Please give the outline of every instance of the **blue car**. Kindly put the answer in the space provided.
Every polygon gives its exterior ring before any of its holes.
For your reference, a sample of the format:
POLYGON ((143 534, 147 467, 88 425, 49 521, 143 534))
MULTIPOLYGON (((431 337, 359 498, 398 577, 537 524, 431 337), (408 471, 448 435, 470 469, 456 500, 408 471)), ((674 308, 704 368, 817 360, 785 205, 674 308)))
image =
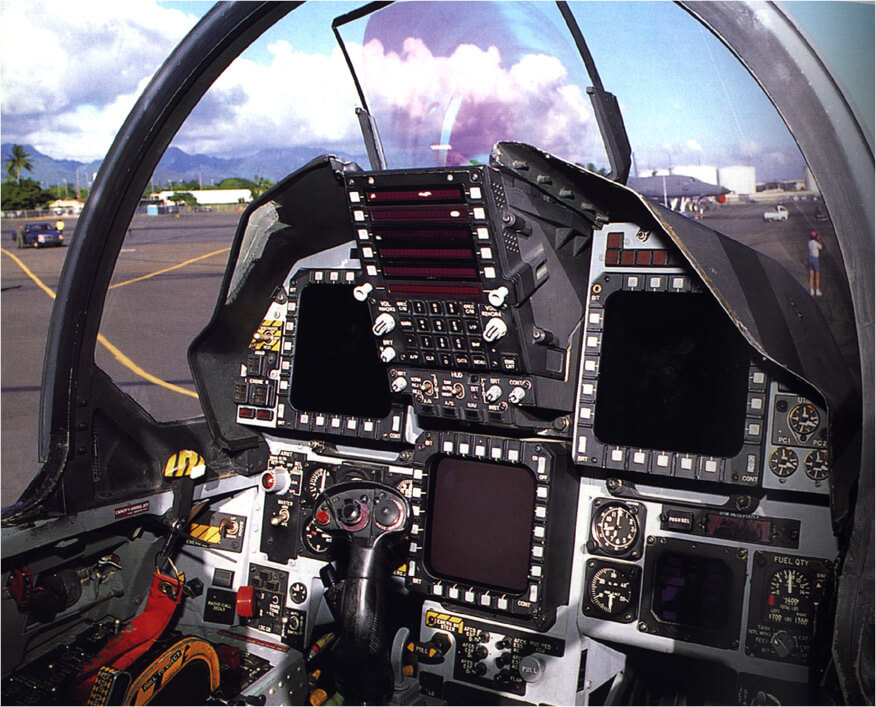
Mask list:
POLYGON ((17 248, 33 247, 37 248, 53 246, 65 246, 64 233, 48 223, 33 223, 23 225, 14 232, 17 248))

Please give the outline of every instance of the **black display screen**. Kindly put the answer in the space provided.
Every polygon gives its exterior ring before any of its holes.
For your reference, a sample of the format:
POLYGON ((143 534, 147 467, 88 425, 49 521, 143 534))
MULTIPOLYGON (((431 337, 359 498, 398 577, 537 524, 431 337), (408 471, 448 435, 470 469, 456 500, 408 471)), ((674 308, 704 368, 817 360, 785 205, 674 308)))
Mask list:
POLYGON ((706 294, 681 294, 621 291, 613 294, 606 301, 593 431, 602 443, 632 447, 729 457, 740 453, 744 438, 750 356, 749 346, 716 301, 706 294))
POLYGON ((655 562, 652 610, 656 618, 664 622, 710 631, 722 631, 732 613, 733 575, 727 564, 720 559, 665 551, 655 562))
POLYGON ((380 362, 367 304, 354 299, 352 285, 310 284, 301 291, 298 305, 297 326, 290 390, 290 402, 296 410, 372 418, 386 417, 392 408, 385 366, 380 362))
POLYGON ((443 457, 429 470, 430 502, 425 549, 426 566, 434 577, 520 594, 527 588, 532 540, 532 526, 536 495, 536 480, 531 471, 524 467, 443 457))

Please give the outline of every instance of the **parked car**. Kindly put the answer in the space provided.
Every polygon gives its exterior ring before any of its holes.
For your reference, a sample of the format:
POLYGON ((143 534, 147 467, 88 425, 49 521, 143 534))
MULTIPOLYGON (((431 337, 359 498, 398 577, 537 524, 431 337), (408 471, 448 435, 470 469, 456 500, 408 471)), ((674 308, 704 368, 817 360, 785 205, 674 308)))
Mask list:
POLYGON ((65 240, 62 232, 49 223, 42 222, 38 223, 25 224, 20 227, 13 233, 13 237, 16 241, 17 248, 33 247, 64 246, 65 240))
POLYGON ((764 221, 787 221, 789 216, 787 208, 782 205, 776 205, 773 209, 765 211, 763 214, 764 221))

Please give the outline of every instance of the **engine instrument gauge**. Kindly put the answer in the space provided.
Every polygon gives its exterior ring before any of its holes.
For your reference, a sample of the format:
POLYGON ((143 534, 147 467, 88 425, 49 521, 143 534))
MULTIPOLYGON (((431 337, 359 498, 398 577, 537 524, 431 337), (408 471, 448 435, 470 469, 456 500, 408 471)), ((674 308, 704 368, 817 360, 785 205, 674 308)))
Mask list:
POLYGON ((311 504, 315 503, 317 497, 329 487, 333 482, 333 478, 330 470, 325 467, 319 466, 309 471, 305 484, 305 494, 307 499, 311 504))
POLYGON ((324 555, 330 550, 333 538, 318 527, 313 518, 309 518, 302 530, 302 539, 307 550, 316 555, 324 555))
POLYGON ((626 610, 632 602, 633 590, 630 580, 613 567, 607 566, 597 570, 590 581, 588 588, 589 596, 592 603, 605 613, 611 615, 616 615, 626 610))
POLYGON ((815 406, 809 403, 803 403, 795 406, 791 411, 788 418, 790 427, 799 435, 810 435, 816 430, 820 422, 820 417, 815 406))
POLYGON ((620 503, 607 503, 597 510, 593 519, 592 530, 593 538, 601 549, 609 553, 617 555, 624 554, 631 550, 636 545, 640 532, 639 520, 636 513, 625 505, 620 503))
POLYGON ((826 479, 829 473, 828 458, 826 450, 818 449, 810 452, 806 457, 804 462, 805 472, 807 476, 813 480, 818 481, 826 479))
POLYGON ((781 447, 774 450, 770 455, 768 464, 771 472, 775 475, 782 478, 790 476, 797 470, 799 462, 798 458, 795 452, 787 447, 781 447))
POLYGON ((408 478, 405 478, 395 484, 395 488, 407 498, 411 498, 412 492, 412 479, 408 478))

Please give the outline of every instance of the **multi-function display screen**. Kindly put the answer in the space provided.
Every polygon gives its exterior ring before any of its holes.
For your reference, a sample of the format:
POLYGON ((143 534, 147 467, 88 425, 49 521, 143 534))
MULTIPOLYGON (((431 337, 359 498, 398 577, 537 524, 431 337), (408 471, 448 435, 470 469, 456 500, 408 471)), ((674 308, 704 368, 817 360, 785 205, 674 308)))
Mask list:
POLYGON ((744 440, 750 353, 747 343, 717 303, 708 295, 621 291, 614 293, 606 301, 593 433, 602 443, 632 447, 727 457, 738 455, 744 440))
POLYGON ((351 285, 310 284, 301 291, 298 308, 296 338, 290 389, 290 402, 296 410, 381 419, 390 413, 391 402, 385 367, 380 362, 367 304, 354 299, 351 285))
POLYGON ((441 457, 429 471, 430 501, 426 539, 426 563, 431 573, 438 578, 515 593, 526 590, 530 562, 533 517, 536 497, 536 481, 531 471, 524 467, 446 457, 441 457))

